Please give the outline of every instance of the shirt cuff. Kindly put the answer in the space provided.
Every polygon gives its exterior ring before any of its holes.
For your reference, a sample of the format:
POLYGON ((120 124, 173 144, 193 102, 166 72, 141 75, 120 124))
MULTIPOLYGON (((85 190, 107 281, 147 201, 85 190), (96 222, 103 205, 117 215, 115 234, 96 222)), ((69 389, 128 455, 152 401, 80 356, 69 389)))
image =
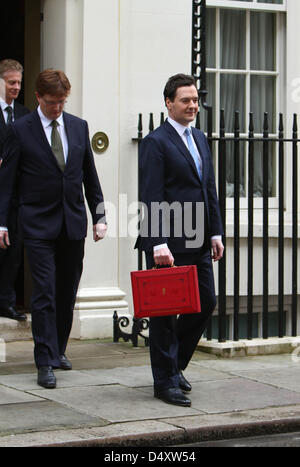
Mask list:
POLYGON ((154 251, 164 248, 168 248, 168 247, 167 243, 163 243, 165 244, 161 244, 159 245, 153 246, 153 251, 154 251))

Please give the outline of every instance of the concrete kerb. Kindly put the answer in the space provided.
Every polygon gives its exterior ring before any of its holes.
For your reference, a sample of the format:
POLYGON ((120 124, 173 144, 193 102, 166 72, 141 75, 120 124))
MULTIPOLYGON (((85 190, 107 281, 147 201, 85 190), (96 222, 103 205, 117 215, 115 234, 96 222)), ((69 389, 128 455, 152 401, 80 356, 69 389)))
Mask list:
POLYGON ((295 337, 287 337, 277 338, 277 337, 265 339, 257 338, 250 340, 228 341, 223 343, 216 340, 201 339, 197 347, 198 350, 224 358, 241 357, 261 355, 294 354, 296 359, 298 354, 300 358, 300 336, 295 337))
POLYGON ((161 447, 183 446, 196 442, 207 441, 284 433, 299 431, 300 427, 300 405, 249 411, 189 417, 182 417, 171 419, 152 420, 120 423, 102 427, 96 427, 47 431, 26 433, 0 437, 0 447, 98 447, 109 448, 116 447, 120 448, 161 447))
MULTIPOLYGON (((48 441, 38 433, 29 435, 31 439, 27 439, 26 435, 15 436, 9 440, 0 438, 0 447, 101 447, 106 448, 117 447, 122 448, 129 447, 133 448, 146 447, 158 447, 186 445, 198 442, 229 439, 265 435, 293 432, 299 431, 300 427, 300 418, 295 419, 283 419, 244 423, 239 423, 227 425, 205 426, 187 429, 177 429, 164 431, 139 433, 139 435, 133 434, 119 435, 98 436, 95 432, 87 434, 88 430, 76 434, 73 430, 69 440, 67 431, 58 435, 57 433, 43 433, 47 436, 48 441)), ((124 428, 128 425, 125 423, 124 428)))

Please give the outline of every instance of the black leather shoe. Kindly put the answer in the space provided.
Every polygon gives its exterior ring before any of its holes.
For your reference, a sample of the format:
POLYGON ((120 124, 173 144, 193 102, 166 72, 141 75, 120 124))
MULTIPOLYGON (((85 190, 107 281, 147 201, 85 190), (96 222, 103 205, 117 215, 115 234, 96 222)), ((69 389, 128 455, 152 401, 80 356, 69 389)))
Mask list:
POLYGON ((9 307, 7 308, 1 308, 0 311, 0 316, 16 320, 21 321, 25 321, 27 320, 27 316, 25 314, 17 312, 14 308, 15 307, 9 307))
POLYGON ((65 355, 60 355, 59 359, 60 361, 60 368, 64 370, 70 370, 72 369, 72 365, 70 361, 65 355))
POLYGON ((164 390, 160 390, 154 389, 154 397, 155 397, 162 400, 167 403, 171 404, 185 407, 189 407, 191 406, 191 402, 182 392, 180 388, 169 388, 164 390))
POLYGON ((38 369, 38 377, 37 384, 41 386, 49 389, 51 388, 55 388, 56 386, 56 378, 53 372, 53 370, 51 366, 43 366, 38 369))
POLYGON ((180 389, 184 392, 191 392, 192 388, 191 384, 189 383, 183 375, 181 371, 179 374, 179 385, 180 389))

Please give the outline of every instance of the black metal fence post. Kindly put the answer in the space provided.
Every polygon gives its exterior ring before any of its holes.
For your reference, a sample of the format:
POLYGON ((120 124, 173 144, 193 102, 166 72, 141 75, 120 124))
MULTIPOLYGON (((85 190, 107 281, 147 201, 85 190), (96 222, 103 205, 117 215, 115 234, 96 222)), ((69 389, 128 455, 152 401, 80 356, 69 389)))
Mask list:
POLYGON ((239 112, 235 111, 234 130, 234 312, 233 339, 238 342, 239 338, 239 317, 240 295, 240 275, 239 271, 240 265, 240 142, 239 119, 239 112))
POLYGON ((221 110, 220 119, 218 161, 218 182, 219 200, 222 222, 223 224, 224 234, 223 238, 224 250, 223 258, 219 262, 218 268, 219 276, 218 287, 219 291, 218 296, 218 338, 219 342, 226 342, 226 151, 225 128, 225 121, 224 110, 221 110))
POLYGON ((269 164, 269 150, 268 113, 264 113, 263 138, 263 240, 262 238, 263 250, 262 254, 263 256, 263 311, 262 334, 264 339, 268 338, 268 304, 269 300, 268 296, 269 292, 269 287, 268 283, 269 277, 269 210, 269 172, 268 168, 269 164))
POLYGON ((298 139, 298 131, 297 114, 294 114, 293 127, 293 137, 292 170, 293 175, 292 184, 292 216, 293 220, 292 229, 292 335, 295 336, 297 335, 297 285, 298 276, 297 272, 298 262, 298 195, 298 147, 297 143, 298 139))
MULTIPOLYGON (((138 127, 138 157, 139 159, 140 148, 140 144, 142 140, 143 136, 143 127, 142 114, 139 114, 138 127)), ((143 254, 141 249, 138 249, 138 270, 142 270, 143 268, 143 254)), ((140 202, 140 182, 139 171, 138 169, 137 184, 138 198, 138 202, 140 202)), ((141 208, 139 205, 139 212, 138 214, 140 217, 141 213, 141 208)))
POLYGON ((278 336, 283 338, 284 334, 284 144, 283 140, 284 136, 283 120, 283 116, 284 115, 280 114, 279 119, 279 128, 278 139, 279 137, 278 168, 279 171, 278 176, 278 197, 279 201, 278 218, 278 336))
POLYGON ((248 249, 247 282, 247 337, 250 341, 253 336, 253 198, 254 176, 254 132, 253 113, 250 113, 249 118, 249 131, 248 136, 249 140, 248 147, 248 249))

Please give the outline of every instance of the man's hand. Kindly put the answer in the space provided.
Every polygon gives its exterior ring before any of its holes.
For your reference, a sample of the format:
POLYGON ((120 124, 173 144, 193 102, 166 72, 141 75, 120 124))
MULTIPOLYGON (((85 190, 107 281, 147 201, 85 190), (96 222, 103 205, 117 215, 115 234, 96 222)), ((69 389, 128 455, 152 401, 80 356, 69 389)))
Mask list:
POLYGON ((212 252, 212 257, 213 261, 217 261, 221 259, 223 256, 224 247, 222 241, 217 239, 213 239, 211 240, 212 252))
POLYGON ((3 160, 4 159, 0 159, 0 169, 3 161, 3 160))
POLYGON ((104 238, 105 235, 107 230, 107 225, 102 223, 99 223, 93 226, 93 238, 95 242, 96 242, 104 238))
POLYGON ((153 254, 155 265, 173 266, 174 262, 174 259, 172 254, 169 248, 161 248, 156 250, 155 250, 153 254))
POLYGON ((8 246, 10 246, 9 236, 8 231, 4 230, 0 230, 0 248, 3 249, 7 249, 8 246))

